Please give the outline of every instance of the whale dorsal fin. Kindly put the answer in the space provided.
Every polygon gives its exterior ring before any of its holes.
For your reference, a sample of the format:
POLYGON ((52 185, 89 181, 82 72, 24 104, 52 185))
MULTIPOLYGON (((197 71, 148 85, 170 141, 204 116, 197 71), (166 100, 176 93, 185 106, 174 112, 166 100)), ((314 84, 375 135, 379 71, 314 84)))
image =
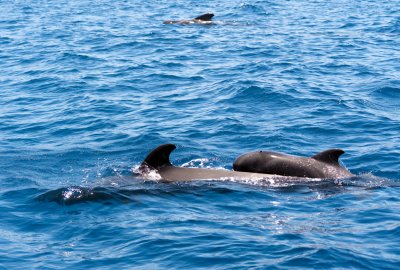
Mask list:
POLYGON ((172 165, 169 158, 171 153, 176 147, 174 144, 164 144, 159 146, 152 151, 150 152, 141 165, 141 166, 146 165, 154 169, 158 169, 161 167, 166 166, 170 166, 172 165))
POLYGON ((344 151, 340 149, 331 149, 320 152, 312 157, 314 159, 325 163, 332 164, 337 166, 341 166, 339 164, 339 158, 343 153, 344 155, 344 151))
POLYGON ((209 13, 205 13, 207 14, 204 14, 195 18, 195 20, 207 21, 211 21, 211 20, 214 15, 215 14, 209 13))

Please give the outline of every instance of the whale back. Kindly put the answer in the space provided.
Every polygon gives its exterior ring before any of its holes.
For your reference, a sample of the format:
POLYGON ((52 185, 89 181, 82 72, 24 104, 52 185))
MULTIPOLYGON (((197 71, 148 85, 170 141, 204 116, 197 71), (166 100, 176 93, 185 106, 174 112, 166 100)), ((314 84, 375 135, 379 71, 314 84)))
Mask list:
POLYGON ((340 149, 330 149, 321 152, 311 157, 306 157, 294 156, 280 153, 265 151, 259 151, 247 153, 240 156, 233 162, 233 169, 236 171, 240 171, 260 173, 274 174, 288 176, 319 178, 333 178, 353 176, 353 175, 339 164, 339 157, 345 152, 340 149))

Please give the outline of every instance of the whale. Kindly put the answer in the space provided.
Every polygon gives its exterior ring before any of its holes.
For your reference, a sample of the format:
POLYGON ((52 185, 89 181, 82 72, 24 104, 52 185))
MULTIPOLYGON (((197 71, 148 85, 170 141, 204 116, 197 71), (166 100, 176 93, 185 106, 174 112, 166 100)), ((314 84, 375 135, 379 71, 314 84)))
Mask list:
POLYGON ((340 149, 328 149, 317 154, 311 157, 292 156, 292 155, 269 151, 257 151, 246 153, 236 158, 233 164, 233 171, 249 172, 280 175, 284 176, 314 178, 335 179, 352 177, 355 175, 339 164, 339 157, 345 152, 340 149))
POLYGON ((138 168, 138 173, 142 175, 143 178, 154 179, 166 182, 180 181, 201 180, 253 180, 274 179, 278 180, 281 179, 285 179, 283 176, 268 174, 248 172, 244 172, 220 169, 196 168, 179 167, 171 164, 170 157, 171 152, 177 148, 174 144, 164 144, 157 147, 150 152, 138 168), (156 172, 158 177, 155 178, 151 172, 156 172))
POLYGON ((212 24, 212 17, 215 15, 211 13, 207 13, 202 15, 201 15, 193 19, 185 20, 167 20, 162 23, 167 24, 179 24, 184 25, 197 23, 195 24, 212 24))

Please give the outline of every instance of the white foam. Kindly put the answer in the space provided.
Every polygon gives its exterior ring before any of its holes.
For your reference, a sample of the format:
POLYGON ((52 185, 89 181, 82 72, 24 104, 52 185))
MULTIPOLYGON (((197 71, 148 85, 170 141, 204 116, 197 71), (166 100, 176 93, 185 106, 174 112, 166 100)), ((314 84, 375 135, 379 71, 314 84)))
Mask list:
POLYGON ((132 169, 133 172, 137 174, 139 174, 144 178, 148 180, 157 181, 162 179, 161 175, 155 170, 148 167, 147 166, 145 167, 137 165, 133 168, 132 169), (140 171, 139 169, 140 167, 140 171))

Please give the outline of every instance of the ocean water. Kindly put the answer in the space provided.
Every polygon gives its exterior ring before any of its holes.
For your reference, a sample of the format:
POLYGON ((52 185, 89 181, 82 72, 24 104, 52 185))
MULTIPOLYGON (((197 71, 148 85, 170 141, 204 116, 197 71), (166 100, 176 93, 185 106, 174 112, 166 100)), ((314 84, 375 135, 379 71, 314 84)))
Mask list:
POLYGON ((9 269, 200 269, 397 269, 400 264, 400 7, 397 1, 362 0, 358 1, 279 0, 261 1, 136 1, 85 0, 17 1, 1 0, 0 8, 0 269, 9 269), (308 157, 329 148, 343 148, 345 152, 340 161, 357 177, 338 180, 306 179, 299 183, 277 183, 262 181, 196 181, 180 183, 165 183, 143 179, 134 171, 150 151, 163 142, 177 144, 171 161, 178 166, 232 169, 232 162, 238 155, 255 150, 270 150, 308 157), (189 19, 206 12, 215 13, 213 25, 164 25, 163 20, 189 19))

